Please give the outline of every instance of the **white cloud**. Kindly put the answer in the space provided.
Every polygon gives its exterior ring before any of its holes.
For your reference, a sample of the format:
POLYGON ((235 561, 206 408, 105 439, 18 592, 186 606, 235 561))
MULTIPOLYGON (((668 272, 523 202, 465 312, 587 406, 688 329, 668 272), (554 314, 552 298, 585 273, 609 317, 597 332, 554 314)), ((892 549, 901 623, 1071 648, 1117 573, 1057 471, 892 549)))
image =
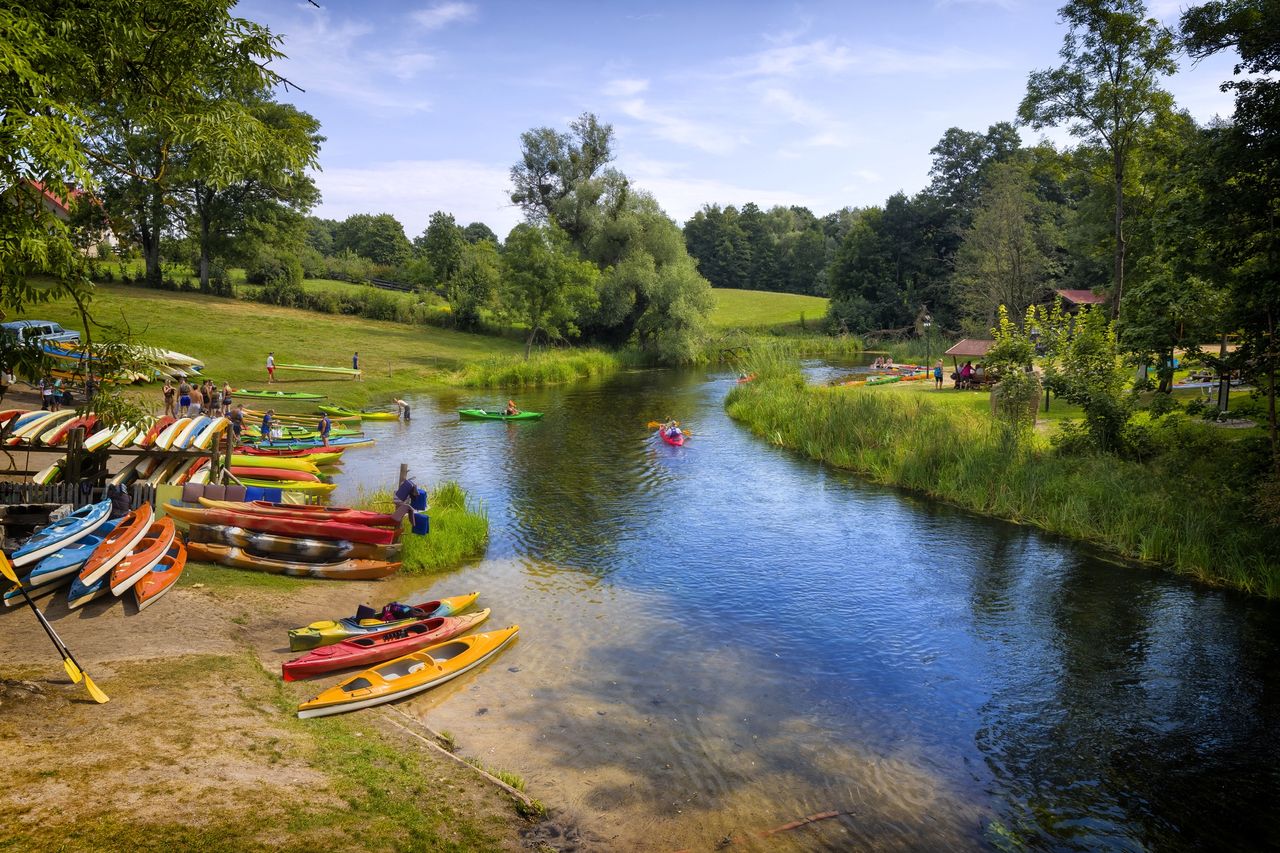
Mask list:
POLYGON ((803 205, 815 210, 825 209, 826 200, 802 192, 751 187, 720 180, 687 176, 682 165, 653 160, 627 160, 619 165, 636 187, 652 194, 666 213, 678 223, 682 224, 704 205, 710 203, 741 206, 748 202, 754 202, 764 210, 774 206, 803 205))
POLYGON ((936 0, 935 6, 938 8, 946 8, 950 7, 971 5, 976 6, 993 6, 1003 9, 1007 11, 1011 11, 1018 8, 1020 4, 1019 0, 936 0))
POLYGON ((619 78, 608 81, 602 89, 603 94, 615 97, 633 97, 648 90, 650 82, 646 79, 630 78, 619 78))
POLYGON ((476 7, 468 3, 458 2, 446 2, 423 9, 411 14, 411 19, 420 27, 430 31, 440 29, 452 23, 468 20, 474 17, 476 13, 476 7))
POLYGON ((938 51, 913 52, 891 47, 871 46, 851 46, 830 38, 807 42, 782 45, 729 61, 727 78, 784 78, 819 75, 829 76, 850 73, 875 74, 945 74, 1008 68, 1008 62, 993 55, 977 53, 960 48, 951 47, 938 51))
POLYGON ((373 49, 363 49, 360 41, 373 33, 372 27, 365 23, 352 21, 332 22, 326 10, 319 10, 313 15, 309 15, 298 25, 289 27, 286 48, 288 56, 279 63, 279 72, 310 95, 335 98, 375 111, 420 112, 430 108, 430 99, 403 84, 434 62, 430 56, 419 51, 397 50, 380 45, 373 49))
MULTIPOLYGON (((762 104, 771 111, 811 131, 811 135, 799 141, 802 148, 824 147, 844 147, 855 141, 855 135, 848 123, 836 117, 826 110, 800 98, 788 90, 777 87, 769 87, 762 93, 762 104)), ((800 156, 793 147, 789 146, 784 150, 783 156, 800 156)))
POLYGON ((315 214, 327 218, 343 219, 354 213, 392 213, 404 226, 411 239, 425 229, 431 213, 440 210, 453 214, 460 225, 482 220, 502 238, 522 218, 520 210, 510 203, 510 180, 507 168, 469 160, 399 160, 345 168, 328 168, 314 176, 322 192, 323 200, 315 214))
POLYGON ((620 101, 618 105, 623 114, 649 127, 654 135, 671 142, 692 147, 713 154, 727 154, 737 147, 738 141, 734 136, 706 123, 685 118, 653 106, 640 97, 620 101))

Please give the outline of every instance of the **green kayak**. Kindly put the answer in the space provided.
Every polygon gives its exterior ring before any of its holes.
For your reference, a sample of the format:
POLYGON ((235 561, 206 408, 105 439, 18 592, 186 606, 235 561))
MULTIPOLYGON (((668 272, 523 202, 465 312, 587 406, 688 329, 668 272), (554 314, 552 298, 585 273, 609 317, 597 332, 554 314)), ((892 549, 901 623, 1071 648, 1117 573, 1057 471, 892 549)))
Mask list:
POLYGON ((326 395, 292 391, 275 391, 238 389, 232 393, 233 398, 244 397, 278 400, 297 401, 316 401, 324 399, 326 395))
POLYGON ((531 420, 541 418, 544 413, 527 411, 512 415, 507 415, 502 411, 490 411, 479 409, 458 409, 460 416, 465 418, 499 420, 531 420))
POLYGON ((352 417, 367 420, 395 420, 399 419, 398 413, 394 412, 365 410, 357 411, 338 406, 330 406, 320 405, 319 410, 332 416, 343 417, 352 417))

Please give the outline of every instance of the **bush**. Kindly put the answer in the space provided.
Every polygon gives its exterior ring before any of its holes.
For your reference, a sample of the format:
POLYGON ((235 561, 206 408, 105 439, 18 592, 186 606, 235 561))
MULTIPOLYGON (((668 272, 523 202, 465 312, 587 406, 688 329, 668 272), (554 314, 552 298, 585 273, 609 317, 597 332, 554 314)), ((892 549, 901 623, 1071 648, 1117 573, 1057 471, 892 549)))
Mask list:
POLYGON ((253 284, 270 285, 300 286, 303 279, 301 263, 293 256, 264 249, 260 251, 246 270, 246 281, 253 284))

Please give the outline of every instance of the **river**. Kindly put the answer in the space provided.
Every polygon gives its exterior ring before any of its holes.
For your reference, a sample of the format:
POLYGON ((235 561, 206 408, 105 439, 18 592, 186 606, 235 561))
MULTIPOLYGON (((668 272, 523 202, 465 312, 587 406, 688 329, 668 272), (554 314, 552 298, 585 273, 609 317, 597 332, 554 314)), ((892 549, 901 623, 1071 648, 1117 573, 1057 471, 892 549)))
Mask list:
POLYGON ((709 851, 729 837, 738 849, 1230 849, 1280 846, 1274 811, 1280 783, 1280 608, 1115 560, 1082 545, 875 486, 771 446, 726 418, 722 402, 735 380, 725 372, 636 371, 595 383, 521 393, 521 407, 547 413, 540 422, 460 422, 455 409, 504 403, 496 392, 416 397, 411 424, 367 424, 378 445, 352 452, 334 500, 350 500, 360 487, 391 487, 400 461, 423 483, 454 478, 487 506, 493 539, 484 559, 413 589, 443 595, 479 589, 494 628, 519 623, 521 639, 483 670, 398 706, 457 739, 461 753, 524 776, 530 791, 590 831, 588 848, 709 851), (693 434, 683 449, 660 443, 646 422, 677 417, 693 434), (809 815, 840 814, 763 840, 760 833, 809 815))

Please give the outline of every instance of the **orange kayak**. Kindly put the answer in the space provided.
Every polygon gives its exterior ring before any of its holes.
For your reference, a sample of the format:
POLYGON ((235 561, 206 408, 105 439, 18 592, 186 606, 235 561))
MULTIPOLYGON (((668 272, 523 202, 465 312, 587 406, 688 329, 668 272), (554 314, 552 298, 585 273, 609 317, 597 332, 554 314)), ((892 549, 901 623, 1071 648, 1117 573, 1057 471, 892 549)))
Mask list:
POLYGON ((121 559, 111 571, 110 588, 113 595, 119 596, 141 579, 167 552, 172 545, 175 535, 175 527, 172 518, 165 517, 150 524, 146 534, 128 555, 121 559))
POLYGON ((87 587, 101 578, 130 553, 146 534, 155 515, 150 504, 144 504, 123 517, 109 536, 97 547, 81 569, 79 578, 87 587))
POLYGON ((160 597, 175 584, 185 565, 187 552, 181 542, 175 541, 164 556, 134 584, 133 588, 136 602, 140 611, 160 597))

